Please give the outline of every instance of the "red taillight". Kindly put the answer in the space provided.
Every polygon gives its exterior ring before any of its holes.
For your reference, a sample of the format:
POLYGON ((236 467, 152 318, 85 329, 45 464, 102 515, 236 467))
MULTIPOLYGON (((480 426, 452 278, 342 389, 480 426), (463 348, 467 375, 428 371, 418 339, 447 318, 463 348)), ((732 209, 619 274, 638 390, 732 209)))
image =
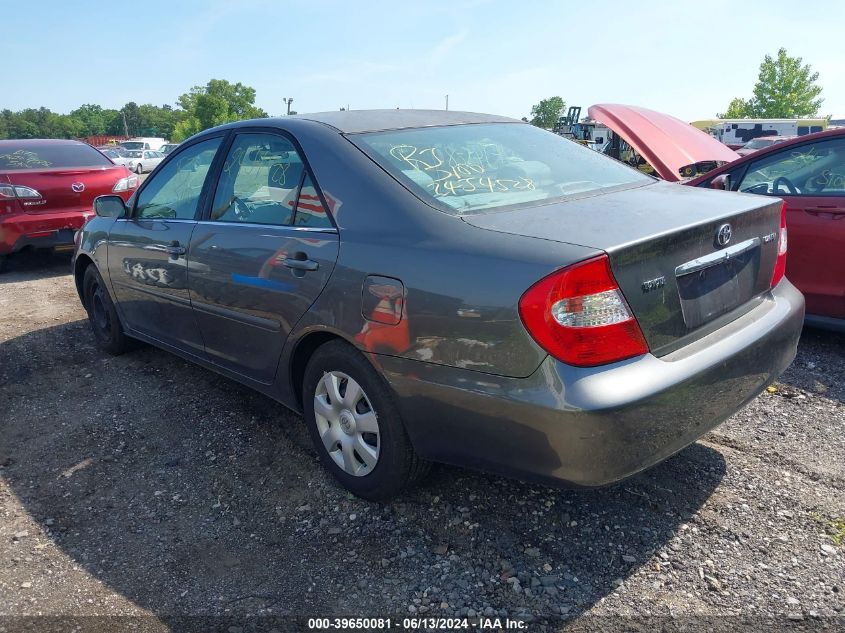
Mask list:
POLYGON ((787 207, 784 201, 781 208, 781 215, 778 235, 777 252, 777 257, 771 281, 771 287, 773 288, 784 278, 786 267, 787 245, 787 238, 786 215, 787 207))
POLYGON ((647 353, 648 348, 640 328, 614 278, 606 254, 557 271, 539 281, 525 292, 519 301, 519 312, 525 326, 537 343, 551 355, 567 364, 586 367, 607 364, 647 353))

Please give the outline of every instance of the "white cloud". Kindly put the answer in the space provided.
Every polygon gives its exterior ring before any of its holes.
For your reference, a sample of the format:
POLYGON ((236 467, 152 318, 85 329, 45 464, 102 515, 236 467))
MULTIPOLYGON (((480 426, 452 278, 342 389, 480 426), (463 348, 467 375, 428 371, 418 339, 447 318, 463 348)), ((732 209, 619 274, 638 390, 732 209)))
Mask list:
POLYGON ((462 43, 468 37, 468 30, 465 28, 454 34, 443 39, 434 46, 429 55, 429 60, 431 64, 436 65, 441 63, 447 59, 454 49, 462 43))

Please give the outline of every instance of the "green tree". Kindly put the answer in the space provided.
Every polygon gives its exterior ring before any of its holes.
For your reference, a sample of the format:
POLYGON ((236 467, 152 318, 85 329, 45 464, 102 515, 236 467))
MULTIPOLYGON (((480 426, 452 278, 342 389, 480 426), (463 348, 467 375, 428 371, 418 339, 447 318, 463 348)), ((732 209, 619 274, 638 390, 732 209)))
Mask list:
POLYGON ((233 84, 225 80, 211 79, 206 86, 195 86, 189 92, 179 96, 178 103, 182 110, 173 129, 172 140, 180 141, 199 131, 229 122, 245 119, 267 117, 267 113, 254 105, 256 92, 253 88, 239 83, 233 84))
POLYGON ((768 54, 764 57, 754 89, 752 98, 747 101, 740 99, 734 99, 729 106, 728 111, 719 118, 796 118, 817 116, 823 99, 818 98, 823 88, 816 84, 819 76, 818 72, 813 72, 810 64, 802 64, 802 57, 789 57, 785 48, 780 48, 775 59, 768 54), (728 115, 741 113, 738 117, 728 115))
POLYGON ((530 123, 536 126, 547 129, 551 129, 555 127, 565 107, 565 103, 563 99, 557 95, 553 97, 541 100, 539 104, 534 105, 531 110, 531 119, 530 123))
POLYGON ((121 115, 125 118, 127 131, 129 136, 138 136, 142 121, 141 120, 141 115, 139 106, 134 102, 127 102, 120 111, 121 115))
POLYGON ((727 112, 717 114, 717 118, 730 119, 747 118, 751 116, 751 110, 749 102, 741 98, 734 98, 730 103, 726 111, 727 112))
POLYGON ((757 83, 753 92, 752 109, 756 118, 792 118, 816 116, 823 101, 819 96, 823 89, 815 83, 819 76, 818 72, 812 72, 810 64, 802 65, 802 57, 789 57, 785 48, 779 48, 776 60, 767 54, 761 65, 757 83))
POLYGON ((106 130, 108 123, 108 111, 104 110, 101 106, 93 104, 85 104, 70 112, 69 116, 77 120, 82 130, 81 136, 89 136, 106 134, 106 130))

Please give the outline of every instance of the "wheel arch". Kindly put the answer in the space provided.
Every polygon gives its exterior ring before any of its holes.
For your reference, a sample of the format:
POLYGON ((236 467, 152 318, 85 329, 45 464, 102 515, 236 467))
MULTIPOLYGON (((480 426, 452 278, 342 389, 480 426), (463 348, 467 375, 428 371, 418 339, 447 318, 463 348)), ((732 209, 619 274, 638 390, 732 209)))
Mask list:
POLYGON ((84 306, 85 301, 84 300, 83 283, 85 272, 90 265, 94 265, 93 259, 85 253, 81 253, 77 257, 74 263, 74 280, 78 295, 84 306))
POLYGON ((291 354, 289 368, 290 383, 295 403, 301 412, 303 405, 302 392, 305 370, 311 357, 318 348, 327 343, 334 340, 340 340, 351 344, 346 338, 334 332, 325 330, 317 330, 304 335, 296 344, 291 354))

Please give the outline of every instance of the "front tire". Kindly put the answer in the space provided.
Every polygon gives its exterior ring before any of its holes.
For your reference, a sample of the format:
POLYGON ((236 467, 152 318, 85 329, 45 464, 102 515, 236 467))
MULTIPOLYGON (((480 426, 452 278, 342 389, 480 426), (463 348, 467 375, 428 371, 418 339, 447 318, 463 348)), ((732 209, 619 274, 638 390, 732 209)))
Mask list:
POLYGON ((106 287, 96 267, 92 264, 86 268, 83 279, 83 291, 84 303, 97 346, 102 350, 111 355, 121 355, 130 348, 130 342, 124 333, 117 312, 106 287))
POLYGON ((135 168, 135 170, 136 174, 141 175, 143 172, 143 167, 141 163, 138 163, 135 168))
POLYGON ((357 350, 346 342, 337 340, 319 346, 307 364, 303 384, 303 408, 310 435, 322 463, 347 490, 362 498, 375 501, 388 500, 423 477, 429 465, 416 455, 407 435, 392 393, 383 379, 357 350))

